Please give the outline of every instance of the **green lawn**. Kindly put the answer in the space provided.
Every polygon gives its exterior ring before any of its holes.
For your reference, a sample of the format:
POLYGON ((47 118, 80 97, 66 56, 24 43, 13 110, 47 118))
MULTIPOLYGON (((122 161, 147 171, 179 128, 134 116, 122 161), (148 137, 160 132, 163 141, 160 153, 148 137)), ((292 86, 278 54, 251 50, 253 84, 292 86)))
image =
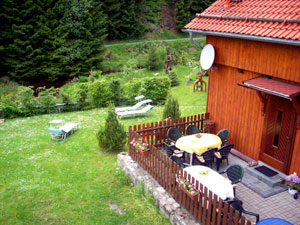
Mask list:
MULTIPOLYGON (((104 123, 107 114, 106 109, 93 109, 95 110, 45 115, 7 120, 0 125, 0 224, 132 224, 169 224, 168 219, 161 215, 154 203, 153 197, 144 195, 143 187, 134 187, 127 176, 117 166, 117 153, 108 153, 100 150, 97 144, 96 134, 100 125, 104 123), (53 142, 48 131, 49 121, 54 119, 62 119, 66 122, 72 121, 79 123, 79 130, 62 142, 53 142), (115 204, 122 210, 123 215, 118 214, 109 208, 109 204, 115 204)), ((179 101, 182 116, 192 115, 205 112, 206 102, 206 93, 194 92, 192 83, 196 78, 197 69, 193 69, 186 66, 176 66, 172 69, 177 72, 181 85, 170 90, 179 101), (193 75, 191 84, 187 85, 184 78, 189 75, 193 75)), ((121 120, 126 128, 130 125, 157 121, 162 119, 163 106, 155 106, 148 117, 141 117, 121 120)))

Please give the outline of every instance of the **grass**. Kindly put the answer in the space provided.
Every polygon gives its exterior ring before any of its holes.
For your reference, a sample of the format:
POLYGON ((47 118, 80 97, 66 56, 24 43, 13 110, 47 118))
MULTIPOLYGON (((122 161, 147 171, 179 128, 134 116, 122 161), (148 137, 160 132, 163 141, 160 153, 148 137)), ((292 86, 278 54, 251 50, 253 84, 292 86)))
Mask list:
MULTIPOLYGON (((161 215, 154 203, 153 197, 144 194, 141 187, 134 187, 127 176, 117 166, 117 153, 109 153, 99 150, 95 135, 100 125, 104 123, 107 114, 106 109, 93 109, 95 110, 35 116, 35 117, 7 120, 0 125, 1 146, 0 159, 0 224, 169 224, 168 219, 161 215), (62 119, 66 121, 73 121, 79 123, 79 130, 62 142, 52 142, 48 130, 48 122, 53 119, 62 119), (123 215, 118 214, 109 208, 109 204, 115 204, 122 210, 123 215)), ((181 85, 172 89, 173 94, 178 98, 182 115, 190 115, 205 112, 206 93, 192 92, 192 85, 185 85, 184 76, 191 68, 175 68, 181 71, 180 77, 181 85)), ((163 107, 155 107, 150 113, 150 117, 143 117, 121 120, 125 127, 136 124, 161 120, 163 107)))
MULTIPOLYGON (((117 165, 117 152, 111 153, 100 150, 97 143, 96 134, 100 126, 104 124, 107 114, 106 109, 101 108, 87 111, 83 111, 53 114, 7 120, 0 125, 0 224, 127 224, 170 224, 167 218, 160 214, 159 209, 155 206, 153 197, 145 194, 142 186, 135 187, 130 180, 117 165), (53 142, 48 131, 49 121, 54 119, 62 119, 66 122, 72 121, 79 123, 79 130, 62 142, 53 142), (109 208, 110 203, 116 205, 124 212, 122 216, 109 208)), ((172 94, 178 99, 182 117, 206 112, 206 93, 192 91, 192 84, 186 84, 185 77, 190 76, 194 82, 198 68, 191 68, 187 66, 179 65, 171 67, 179 77, 180 85, 171 89, 172 94)), ((157 121, 162 120, 163 106, 155 106, 148 117, 127 118, 120 120, 126 128, 131 125, 157 121)), ((155 72, 159 72, 158 76, 165 75, 163 71, 148 72, 145 68, 134 73, 137 78, 152 76, 155 72)), ((104 75, 108 77, 122 77, 120 73, 104 75)), ((125 57, 132 57, 124 51, 125 57)), ((121 62, 125 62, 124 58, 120 57, 121 62)), ((123 48, 118 47, 121 53, 123 48)))

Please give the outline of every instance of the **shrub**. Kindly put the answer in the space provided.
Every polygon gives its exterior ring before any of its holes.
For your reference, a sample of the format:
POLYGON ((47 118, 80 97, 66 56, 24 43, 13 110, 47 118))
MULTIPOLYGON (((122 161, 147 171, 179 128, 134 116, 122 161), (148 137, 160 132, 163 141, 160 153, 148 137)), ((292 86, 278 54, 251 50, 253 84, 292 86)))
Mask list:
POLYGON ((158 70, 162 68, 165 62, 164 63, 165 50, 160 48, 156 49, 158 48, 152 47, 154 48, 151 48, 148 54, 147 60, 146 63, 146 67, 150 70, 158 70))
POLYGON ((120 151, 124 149, 124 144, 125 146, 127 136, 127 132, 125 130, 123 125, 118 121, 114 106, 110 105, 108 109, 108 115, 105 122, 105 125, 100 127, 99 131, 97 133, 97 138, 99 147, 108 151, 120 151))
POLYGON ((15 118, 21 115, 16 99, 16 96, 12 94, 10 94, 6 95, 0 96, 0 109, 3 110, 3 117, 6 118, 15 118))
POLYGON ((57 94, 57 89, 56 89, 52 87, 48 89, 47 89, 44 87, 39 87, 38 89, 39 95, 38 93, 38 98, 40 110, 40 113, 52 113, 55 111, 55 107, 56 101, 54 97, 55 94, 57 94))
POLYGON ((142 84, 142 80, 133 79, 125 84, 124 87, 125 102, 128 104, 133 104, 135 103, 135 99, 134 98, 140 94, 140 92, 142 84))
POLYGON ((90 79, 86 76, 79 76, 79 80, 78 81, 82 83, 83 82, 88 82, 89 80, 90 79))
POLYGON ((169 74, 168 74, 171 81, 171 87, 178 86, 179 84, 179 80, 177 75, 176 72, 172 71, 170 71, 169 74))
POLYGON ((80 109, 84 109, 87 105, 86 98, 87 100, 88 90, 88 84, 86 83, 81 83, 78 85, 73 86, 75 87, 75 96, 76 100, 78 103, 79 110, 80 109))
POLYGON ((89 84, 88 97, 94 107, 103 107, 107 106, 108 103, 111 98, 111 91, 110 91, 108 82, 102 79, 99 79, 89 84))
POLYGON ((38 113, 38 105, 39 105, 36 98, 34 96, 34 92, 32 88, 32 87, 19 86, 18 89, 18 96, 17 101, 18 101, 21 112, 24 116, 29 116, 34 115, 38 113))
POLYGON ((163 115, 163 119, 170 118, 168 117, 175 119, 180 117, 180 113, 178 100, 175 98, 170 94, 169 94, 164 108, 163 115))
POLYGON ((159 77, 145 78, 142 85, 141 92, 145 97, 153 100, 154 104, 164 104, 165 101, 167 97, 170 87, 171 82, 169 78, 165 76, 161 76, 163 77, 159 77))
POLYGON ((62 101, 62 103, 69 104, 71 103, 71 100, 69 95, 62 90, 60 88, 59 93, 59 95, 62 101))
POLYGON ((135 71, 137 68, 137 61, 135 59, 131 59, 123 66, 122 70, 123 68, 123 73, 127 78, 128 80, 132 80, 134 76, 135 72, 135 71))
POLYGON ((114 79, 110 81, 109 86, 111 94, 111 100, 116 106, 120 105, 122 96, 122 91, 121 86, 120 79, 114 79))

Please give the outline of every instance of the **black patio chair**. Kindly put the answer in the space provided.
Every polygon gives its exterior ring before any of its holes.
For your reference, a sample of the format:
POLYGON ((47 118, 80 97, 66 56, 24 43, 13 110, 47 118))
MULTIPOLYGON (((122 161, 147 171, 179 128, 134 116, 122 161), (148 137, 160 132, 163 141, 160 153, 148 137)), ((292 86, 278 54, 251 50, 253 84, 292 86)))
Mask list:
POLYGON ((190 164, 185 163, 182 158, 177 157, 173 155, 169 158, 176 163, 178 165, 183 168, 190 166, 190 164))
POLYGON ((234 146, 235 145, 231 144, 229 145, 225 145, 219 149, 218 149, 217 153, 218 151, 220 158, 218 157, 216 157, 217 169, 217 171, 219 171, 220 163, 222 163, 222 160, 227 160, 227 165, 229 164, 228 161, 228 157, 231 150, 234 146))
POLYGON ((197 133, 201 133, 201 131, 197 126, 193 125, 188 125, 185 130, 185 134, 188 135, 196 134, 197 133))
POLYGON ((179 158, 182 158, 184 161, 184 151, 182 151, 176 148, 175 145, 170 145, 165 142, 162 144, 164 144, 164 148, 166 152, 166 153, 169 158, 174 155, 175 156, 179 158))
POLYGON ((243 213, 246 214, 253 216, 257 217, 256 218, 256 223, 258 223, 260 219, 260 218, 259 214, 252 212, 244 210, 243 205, 242 207, 243 202, 242 201, 238 199, 233 199, 235 200, 228 200, 224 201, 226 202, 231 206, 232 206, 234 210, 237 210, 240 214, 240 218, 243 213))
POLYGON ((220 174, 222 174, 226 173, 227 176, 233 185, 234 196, 236 197, 236 184, 242 181, 243 176, 244 174, 244 170, 241 166, 237 164, 233 164, 226 167, 224 171, 220 172, 220 174))
POLYGON ((212 167, 214 160, 214 154, 217 149, 218 148, 211 148, 204 152, 200 155, 196 153, 193 154, 193 165, 201 165, 208 166, 212 168, 212 167))
POLYGON ((182 131, 181 133, 180 129, 173 127, 172 127, 168 129, 167 134, 167 138, 170 142, 175 143, 179 138, 183 136, 182 131))
POLYGON ((229 137, 229 132, 230 134, 229 130, 225 129, 222 129, 215 135, 219 136, 222 142, 221 147, 224 146, 227 141, 229 137))

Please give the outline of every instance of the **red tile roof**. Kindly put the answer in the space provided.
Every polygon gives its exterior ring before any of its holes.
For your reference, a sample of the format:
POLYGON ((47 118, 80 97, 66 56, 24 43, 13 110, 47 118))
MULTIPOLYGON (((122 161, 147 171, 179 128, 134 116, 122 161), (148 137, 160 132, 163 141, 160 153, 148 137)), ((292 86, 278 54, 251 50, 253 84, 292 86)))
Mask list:
POLYGON ((227 11, 223 8, 227 0, 218 0, 203 12, 200 14, 183 28, 187 29, 230 33, 265 37, 296 40, 300 40, 300 0, 254 0, 230 1, 230 7, 227 11))

